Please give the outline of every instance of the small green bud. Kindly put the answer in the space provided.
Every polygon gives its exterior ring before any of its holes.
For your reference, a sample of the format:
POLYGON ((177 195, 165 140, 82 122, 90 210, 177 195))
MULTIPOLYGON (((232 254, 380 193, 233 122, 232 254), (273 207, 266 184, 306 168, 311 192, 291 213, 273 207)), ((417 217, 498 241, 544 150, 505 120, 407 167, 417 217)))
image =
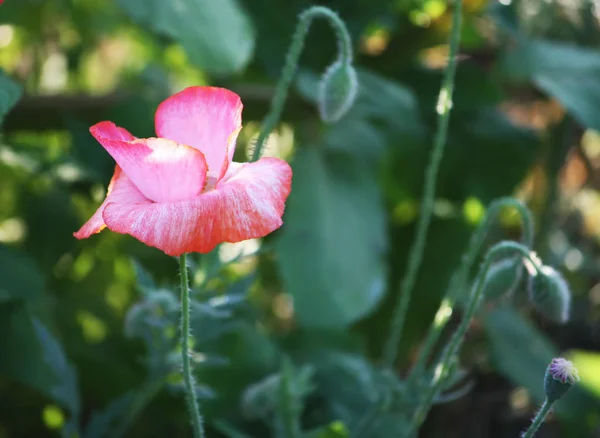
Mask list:
POLYGON ((529 298, 533 306, 546 317, 552 321, 558 323, 564 323, 568 320, 570 313, 571 295, 569 286, 560 273, 550 266, 542 266, 537 273, 529 278, 528 291, 529 298))
POLYGON ((549 402, 552 403, 564 396, 574 384, 580 380, 577 370, 573 363, 563 358, 554 358, 551 362, 546 371, 544 379, 544 388, 546 396, 549 402))
POLYGON ((523 270, 520 256, 501 260, 492 264, 486 275, 484 292, 486 300, 494 300, 506 295, 510 295, 514 292, 522 277, 523 270))
POLYGON ((321 119, 328 123, 333 123, 338 121, 346 114, 353 104, 356 98, 358 90, 358 82, 356 70, 350 63, 337 60, 332 65, 327 68, 322 77, 319 86, 318 103, 318 107, 321 119))

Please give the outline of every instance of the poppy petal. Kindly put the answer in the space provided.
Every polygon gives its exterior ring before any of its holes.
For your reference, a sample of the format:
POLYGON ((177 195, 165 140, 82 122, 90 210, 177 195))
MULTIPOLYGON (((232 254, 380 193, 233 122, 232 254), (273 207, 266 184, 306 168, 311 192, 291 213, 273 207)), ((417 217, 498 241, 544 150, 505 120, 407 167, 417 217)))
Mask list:
POLYGON ((112 178, 108 187, 106 198, 94 214, 74 235, 78 239, 84 239, 103 230, 106 226, 102 217, 102 212, 107 204, 112 202, 129 204, 143 202, 149 202, 128 177, 122 171, 117 164, 112 178))
POLYGON ((187 252, 207 253, 221 242, 236 242, 265 236, 281 226, 285 203, 291 189, 292 170, 286 161, 275 158, 264 158, 254 163, 234 164, 231 170, 218 185, 216 189, 205 192, 194 199, 173 203, 131 204, 109 203, 103 211, 103 218, 109 229, 115 232, 131 235, 145 244, 158 248, 170 255, 177 256, 187 252))
POLYGON ((206 179, 207 166, 203 154, 191 147, 160 138, 136 139, 128 141, 105 137, 103 134, 110 129, 120 129, 110 122, 102 122, 90 128, 92 134, 115 160, 124 172, 147 198, 156 202, 170 202, 193 198, 203 190, 206 179))
POLYGON ((224 174, 234 154, 236 141, 241 125, 241 114, 243 106, 240 97, 235 93, 224 88, 195 86, 187 88, 169 97, 158 106, 155 115, 155 127, 157 136, 169 139, 181 144, 189 145, 199 150, 204 154, 208 167, 209 178, 220 179, 224 174))

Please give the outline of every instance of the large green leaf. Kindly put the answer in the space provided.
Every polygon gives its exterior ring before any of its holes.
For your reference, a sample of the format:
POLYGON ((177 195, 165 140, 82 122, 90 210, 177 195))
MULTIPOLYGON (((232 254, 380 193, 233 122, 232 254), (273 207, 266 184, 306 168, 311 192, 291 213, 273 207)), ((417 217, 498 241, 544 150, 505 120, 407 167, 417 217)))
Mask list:
POLYGON ((0 246, 0 302, 22 299, 32 299, 38 296, 43 292, 44 284, 44 280, 42 275, 35 263, 29 256, 9 247, 0 246))
POLYGON ((22 87, 12 80, 7 76, 0 69, 0 124, 3 118, 17 102, 20 98, 22 94, 22 87))
MULTIPOLYGON (((514 310, 508 307, 502 307, 486 314, 484 321, 485 327, 490 343, 492 361, 498 370, 514 383, 527 388, 537 403, 541 403, 544 399, 543 379, 546 368, 553 358, 558 355, 557 348, 539 331, 523 318, 514 310)), ((583 418, 587 418, 599 409, 600 401, 584 390, 580 385, 576 385, 556 406, 557 413, 566 420, 571 420, 568 427, 575 427, 580 435, 571 436, 584 436, 585 427, 592 427, 577 420, 583 418)))
POLYGON ((299 151, 293 163, 294 172, 292 193, 289 199, 284 219, 285 223, 278 242, 280 267, 287 291, 292 295, 297 319, 303 327, 342 327, 350 324, 369 313, 379 302, 384 292, 385 283, 383 258, 386 250, 386 227, 383 207, 374 176, 363 163, 342 155, 336 155, 310 147, 299 151))
POLYGON ((0 373, 10 378, 21 382, 35 389, 67 408, 76 417, 79 411, 79 395, 77 381, 74 368, 68 362, 62 347, 43 324, 34 317, 24 304, 20 303, 0 305, 0 328, 2 335, 0 339, 0 355, 3 359, 0 363, 0 373))
POLYGON ((158 33, 170 36, 182 44, 191 61, 210 73, 219 74, 226 74, 241 70, 250 60, 254 50, 255 38, 253 25, 236 0, 181 0, 168 2, 160 0, 119 0, 119 5, 136 21, 151 28, 158 33))
POLYGON ((577 46, 538 40, 523 40, 518 41, 516 47, 507 52, 501 65, 503 72, 511 79, 518 81, 530 81, 546 93, 555 98, 566 108, 570 111, 577 121, 583 125, 596 130, 600 130, 600 80, 600 51, 581 48, 577 46))

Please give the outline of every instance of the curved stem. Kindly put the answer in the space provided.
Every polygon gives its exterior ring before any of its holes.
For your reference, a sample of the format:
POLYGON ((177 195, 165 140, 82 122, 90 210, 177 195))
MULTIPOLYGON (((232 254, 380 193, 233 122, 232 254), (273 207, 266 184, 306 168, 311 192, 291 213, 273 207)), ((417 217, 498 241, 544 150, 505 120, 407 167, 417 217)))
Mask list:
POLYGON ((431 405, 436 395, 441 390, 452 359, 457 353, 463 340, 468 328, 478 309, 483 297, 486 275, 492 263, 498 257, 505 256, 508 251, 520 253, 521 256, 528 258, 536 269, 539 269, 539 262, 532 255, 529 249, 523 245, 515 242, 502 242, 493 246, 488 252, 475 280, 475 286, 471 293, 467 308, 457 329, 454 333, 443 353, 439 363, 436 367, 433 379, 428 388, 424 398, 418 407, 414 415, 409 428, 407 436, 411 436, 421 424, 431 405))
POLYGON ((536 415, 532 423, 527 430, 522 436, 522 438, 532 438, 541 425, 544 421, 546 417, 549 413, 553 404, 546 398, 540 409, 536 415))
POLYGON ((399 344, 402 334, 404 324, 418 270, 422 261, 428 230, 431 220, 433 209, 437 177, 446 142, 451 108, 460 39, 462 16, 462 0, 457 0, 454 5, 452 29, 450 39, 449 58, 443 82, 438 98, 436 109, 438 116, 438 127, 426 174, 425 184, 420 218, 417 226, 416 237, 410 252, 407 270, 402 281, 396 305, 394 310, 390 332, 384 348, 384 364, 391 368, 397 357, 399 344))
POLYGON ((199 405, 196 397, 195 384, 191 369, 189 340, 190 336, 190 304, 188 274, 186 260, 186 255, 185 253, 180 256, 181 294, 181 342, 183 371, 183 377, 189 414, 191 418, 192 426, 194 434, 194 438, 204 438, 203 420, 199 409, 199 405))
POLYGON ((424 370, 434 348, 453 311, 453 305, 452 301, 460 291, 464 289, 470 272, 483 246, 486 237, 493 224, 503 209, 511 207, 517 210, 521 219, 523 232, 521 242, 528 247, 533 246, 534 233, 533 220, 530 212, 524 204, 512 197, 503 197, 492 202, 486 213, 483 221, 473 235, 458 271, 453 275, 444 298, 430 327, 416 362, 409 375, 409 381, 416 379, 424 370))
POLYGON ((288 51, 280 79, 276 86, 270 109, 263 122, 252 156, 251 161, 256 161, 260 156, 265 141, 280 119, 290 86, 296 70, 299 58, 302 52, 307 33, 314 18, 321 17, 327 20, 335 32, 338 45, 338 57, 342 62, 351 63, 353 55, 351 39, 343 21, 329 8, 318 6, 313 6, 300 14, 299 21, 292 39, 292 42, 288 51))

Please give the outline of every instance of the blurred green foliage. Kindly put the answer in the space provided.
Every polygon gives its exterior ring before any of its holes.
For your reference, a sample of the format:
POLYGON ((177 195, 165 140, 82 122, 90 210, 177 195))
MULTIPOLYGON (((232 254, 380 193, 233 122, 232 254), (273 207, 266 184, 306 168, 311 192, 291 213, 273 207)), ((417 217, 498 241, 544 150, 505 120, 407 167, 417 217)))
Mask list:
MULTIPOLYGON (((71 236, 101 203, 114 163, 86 130, 93 123, 109 119, 140 137, 154 135, 153 114, 158 102, 188 85, 211 84, 233 88, 244 100, 244 123, 235 158, 245 161, 268 107, 299 13, 313 3, 302 0, 180 0, 176 1, 106 0, 6 0, 0 7, 0 400, 0 437, 82 436, 86 438, 190 436, 178 373, 176 263, 171 258, 126 236, 105 232, 81 242, 71 236)), ((377 366, 398 284, 403 275, 418 213, 426 163, 436 125, 436 101, 446 56, 452 6, 443 0, 333 0, 318 2, 338 12, 353 36, 360 87, 357 103, 341 121, 328 127, 319 122, 315 103, 319 73, 335 56, 335 41, 324 23, 313 24, 281 125, 267 143, 265 154, 289 158, 295 173, 283 228, 260 242, 223 246, 211 254, 193 258, 195 357, 199 394, 211 436, 265 436, 295 426, 312 438, 344 438, 388 383, 377 366), (299 424, 284 424, 291 411, 299 424)), ((517 436, 541 396, 543 372, 552 355, 567 350, 582 370, 582 383, 559 405, 558 422, 546 427, 566 437, 590 437, 600 426, 598 381, 600 374, 599 302, 600 178, 600 111, 600 28, 594 2, 465 0, 465 22, 448 143, 440 174, 434 218, 409 315, 398 374, 409 365, 471 234, 492 199, 517 192, 539 217, 539 252, 564 272, 574 291, 573 322, 559 328, 542 319, 529 321, 521 283, 511 306, 488 305, 473 328, 461 361, 477 385, 465 398, 434 411, 424 436, 517 436), (489 393, 500 394, 501 405, 484 401, 489 393)), ((518 224, 507 214, 491 238, 518 237, 518 224)), ((400 419, 383 415, 372 436, 393 436, 400 419)))

